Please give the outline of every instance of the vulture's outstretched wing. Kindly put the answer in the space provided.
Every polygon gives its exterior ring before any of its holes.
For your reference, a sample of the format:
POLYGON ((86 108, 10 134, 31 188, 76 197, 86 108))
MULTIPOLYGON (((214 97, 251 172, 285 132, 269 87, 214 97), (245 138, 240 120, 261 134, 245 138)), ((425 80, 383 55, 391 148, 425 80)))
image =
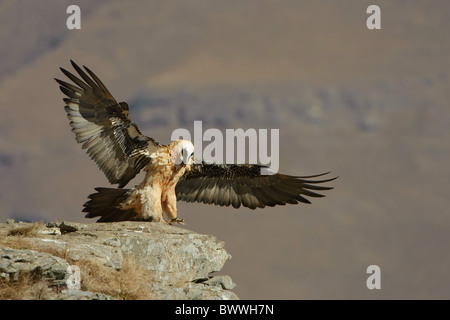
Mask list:
POLYGON ((214 204, 222 206, 232 206, 237 209, 242 205, 251 209, 262 208, 266 206, 285 205, 286 203, 295 204, 299 202, 310 203, 310 201, 303 196, 314 197, 323 197, 323 195, 316 192, 333 189, 330 187, 320 186, 316 185, 334 180, 335 178, 320 180, 309 180, 327 174, 327 173, 317 175, 300 177, 286 175, 282 174, 264 175, 260 173, 262 166, 258 165, 242 164, 207 164, 203 163, 194 165, 192 170, 184 174, 176 186, 176 191, 177 199, 188 202, 202 202, 208 204, 214 204))
POLYGON ((76 135, 77 142, 83 143, 82 148, 87 150, 88 155, 96 162, 100 169, 104 172, 110 183, 114 184, 118 183, 120 188, 124 187, 150 160, 148 156, 154 148, 159 146, 157 142, 141 133, 135 124, 130 121, 128 106, 125 102, 118 103, 97 76, 89 68, 84 67, 90 77, 76 64, 71 61, 73 67, 83 80, 62 68, 61 70, 75 85, 56 79, 60 86, 61 91, 69 98, 64 98, 65 108, 73 131, 76 135))

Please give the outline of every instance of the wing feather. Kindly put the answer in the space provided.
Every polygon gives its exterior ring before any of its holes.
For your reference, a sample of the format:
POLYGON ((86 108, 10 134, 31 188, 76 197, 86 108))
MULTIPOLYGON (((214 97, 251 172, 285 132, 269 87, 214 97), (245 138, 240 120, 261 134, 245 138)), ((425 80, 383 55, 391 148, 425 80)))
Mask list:
POLYGON ((323 197, 323 195, 310 190, 318 190, 323 191, 332 189, 332 187, 315 185, 332 181, 337 178, 317 180, 312 179, 329 173, 309 176, 293 176, 281 174, 269 175, 261 175, 262 166, 245 164, 241 165, 213 164, 202 163, 196 165, 180 179, 176 187, 177 199, 188 202, 200 202, 238 208, 242 205, 251 209, 262 208, 269 206, 303 203, 311 203, 306 197, 323 197))
POLYGON ((77 142, 82 144, 82 149, 87 149, 87 153, 96 163, 112 184, 119 184, 120 188, 124 187, 139 171, 150 162, 149 154, 159 146, 156 141, 142 134, 136 125, 132 123, 129 117, 127 104, 123 102, 118 103, 97 76, 89 69, 85 67, 86 72, 71 60, 72 66, 81 78, 64 69, 60 68, 64 75, 74 83, 73 84, 57 79, 60 89, 67 97, 63 99, 66 104, 65 109, 77 142))

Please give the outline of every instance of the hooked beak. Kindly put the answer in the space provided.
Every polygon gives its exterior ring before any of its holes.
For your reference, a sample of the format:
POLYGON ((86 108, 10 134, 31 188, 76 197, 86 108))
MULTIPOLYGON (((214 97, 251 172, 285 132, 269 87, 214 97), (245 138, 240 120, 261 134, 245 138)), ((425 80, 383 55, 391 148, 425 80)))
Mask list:
POLYGON ((194 154, 192 152, 189 156, 184 150, 183 152, 183 157, 182 164, 184 165, 191 164, 193 159, 194 154))

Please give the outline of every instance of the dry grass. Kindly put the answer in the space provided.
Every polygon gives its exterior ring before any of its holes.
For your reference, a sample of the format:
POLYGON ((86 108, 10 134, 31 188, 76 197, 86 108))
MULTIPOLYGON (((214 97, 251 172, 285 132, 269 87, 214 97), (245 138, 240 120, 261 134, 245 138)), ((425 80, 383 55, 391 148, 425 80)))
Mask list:
MULTIPOLYGON (((43 247, 35 244, 28 237, 34 237, 40 227, 39 223, 30 226, 20 227, 9 231, 7 236, 0 236, 0 246, 16 249, 25 249, 48 253, 66 260, 69 264, 79 266, 81 273, 81 290, 106 294, 118 299, 125 300, 145 300, 152 299, 152 293, 149 284, 153 278, 153 273, 147 270, 143 267, 131 256, 125 256, 122 262, 122 266, 120 270, 115 270, 102 264, 94 259, 86 259, 75 261, 68 258, 68 254, 67 248, 63 249, 47 246, 43 247)), ((0 300, 11 299, 15 300, 28 299, 47 299, 58 290, 49 288, 45 280, 27 275, 21 275, 18 281, 6 281, 0 277, 0 300)))
POLYGON ((30 241, 23 237, 10 237, 12 236, 4 237, 0 236, 0 246, 3 247, 7 247, 9 248, 22 250, 31 249, 30 247, 34 246, 33 245, 30 241))
MULTIPOLYGON (((58 290, 50 288, 48 282, 40 276, 33 275, 29 273, 21 273, 17 281, 9 280, 9 281, 0 277, 0 300, 41 300, 48 299, 58 290)), ((13 229, 8 232, 7 235, 0 235, 0 247, 6 247, 21 250, 32 250, 49 253, 62 258, 65 256, 65 251, 50 247, 39 247, 25 237, 32 237, 36 236, 39 229, 44 224, 40 223, 33 223, 33 224, 13 229)))
POLYGON ((38 235, 38 231, 43 224, 41 223, 34 223, 30 226, 19 227, 9 231, 6 236, 0 235, 0 246, 14 249, 23 250, 33 250, 41 252, 45 252, 63 259, 66 259, 67 255, 67 249, 63 249, 55 247, 49 246, 40 246, 33 243, 29 237, 34 237, 38 235))
POLYGON ((122 300, 145 300, 152 299, 152 294, 151 289, 148 285, 152 280, 153 276, 152 272, 147 270, 138 264, 138 263, 132 256, 126 256, 122 262, 122 268, 118 271, 105 266, 94 260, 86 260, 75 262, 80 268, 81 274, 81 289, 84 290, 103 293, 122 300))
POLYGON ((8 232, 8 236, 25 236, 29 237, 36 236, 38 232, 39 229, 43 228, 44 224, 40 222, 36 222, 29 225, 18 227, 13 229, 8 232))
POLYGON ((18 281, 10 281, 0 278, 0 300, 40 300, 49 299, 53 295, 54 291, 51 289, 46 281, 40 277, 34 276, 28 273, 20 274, 18 281))

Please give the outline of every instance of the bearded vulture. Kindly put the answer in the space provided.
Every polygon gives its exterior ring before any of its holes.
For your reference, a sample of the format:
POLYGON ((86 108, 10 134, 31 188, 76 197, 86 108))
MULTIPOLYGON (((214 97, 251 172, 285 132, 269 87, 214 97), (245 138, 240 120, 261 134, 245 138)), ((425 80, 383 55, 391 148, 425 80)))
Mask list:
POLYGON ((285 204, 310 203, 306 197, 324 197, 318 191, 330 190, 332 187, 317 185, 337 178, 313 179, 330 173, 307 176, 292 176, 283 174, 261 175, 262 166, 255 164, 228 164, 194 163, 194 146, 190 141, 182 140, 174 141, 167 145, 161 145, 153 139, 142 134, 135 123, 131 122, 128 105, 124 102, 117 102, 99 78, 88 67, 81 68, 71 60, 72 65, 79 77, 62 68, 63 73, 73 84, 57 79, 60 89, 67 97, 63 99, 70 124, 78 142, 105 175, 111 184, 118 184, 118 188, 94 188, 98 192, 90 194, 83 210, 88 218, 100 217, 96 222, 133 221, 150 221, 168 223, 183 223, 183 219, 177 217, 177 200, 189 202, 200 202, 237 208, 243 206, 252 209, 285 204), (123 189, 142 169, 146 172, 144 180, 132 189, 123 189), (163 212, 168 219, 163 219, 163 212))

